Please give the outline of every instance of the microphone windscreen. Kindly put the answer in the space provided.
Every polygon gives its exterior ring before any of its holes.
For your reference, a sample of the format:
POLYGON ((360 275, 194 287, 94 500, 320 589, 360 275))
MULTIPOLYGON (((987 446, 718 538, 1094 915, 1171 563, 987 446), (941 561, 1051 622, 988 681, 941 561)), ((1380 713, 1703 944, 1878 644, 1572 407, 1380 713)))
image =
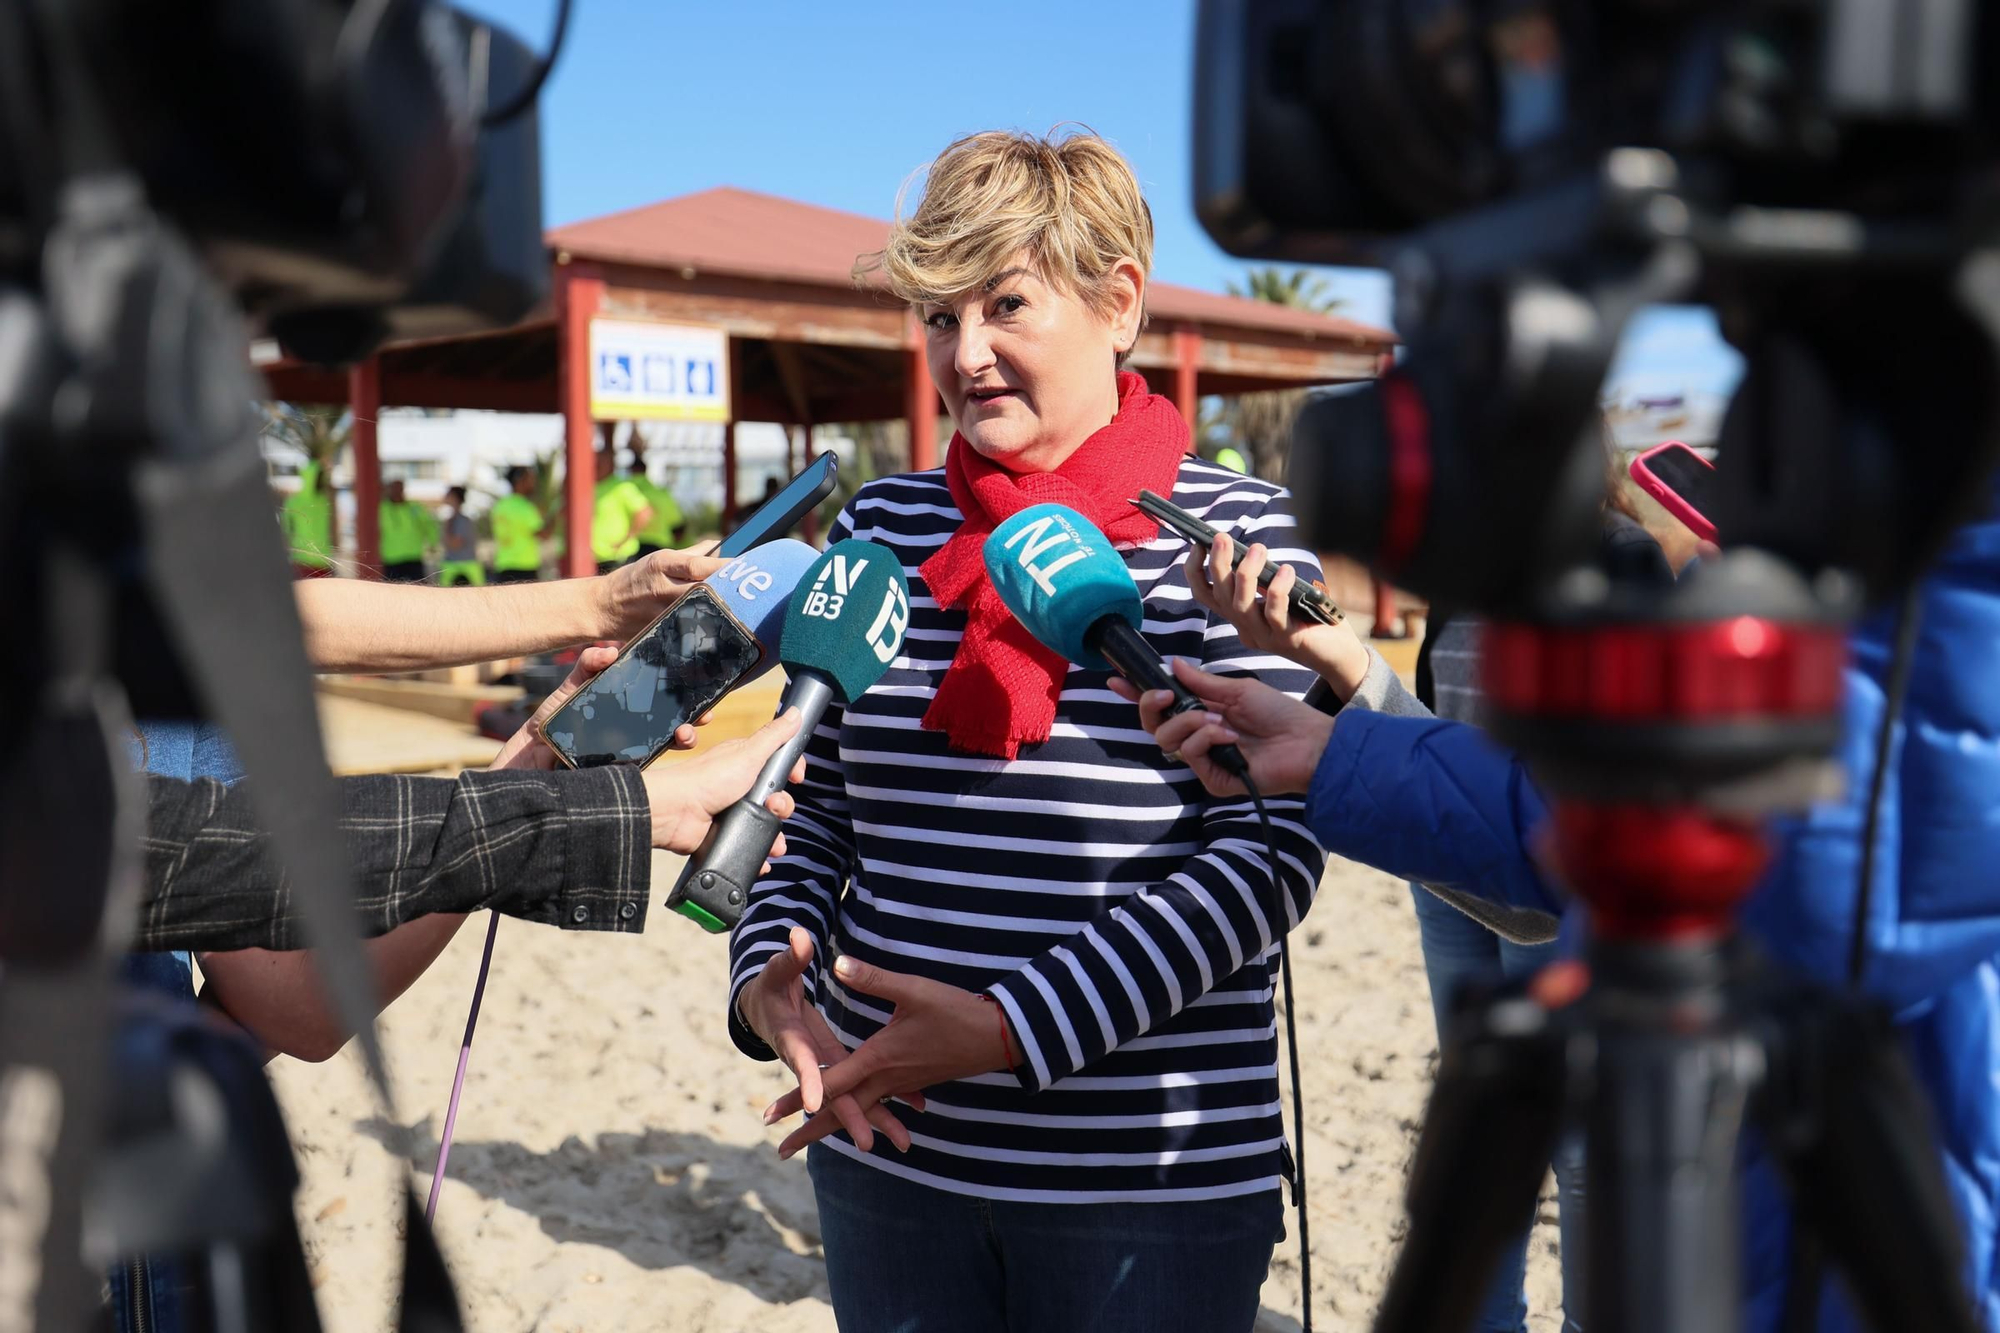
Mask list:
POLYGON ((772 668, 780 659, 784 621, 792 593, 819 555, 809 544, 793 539, 779 539, 760 545, 734 558, 703 581, 742 623, 749 628, 763 649, 759 662, 745 680, 751 679, 772 668))
POLYGON ((783 630, 780 658, 789 672, 818 671, 831 681, 841 704, 851 702, 881 678, 901 647, 910 616, 907 585, 897 556, 879 544, 851 539, 832 546, 809 568, 792 594, 783 630))
POLYGON ((1143 618, 1140 596, 1129 571, 1107 537, 1079 513, 1065 506, 1044 503, 1026 508, 997 526, 984 545, 983 554, 988 576, 1008 609, 1037 640, 1072 663, 1105 670, 1111 665, 1083 642, 1088 629, 1106 615, 1118 615, 1138 630, 1143 618))

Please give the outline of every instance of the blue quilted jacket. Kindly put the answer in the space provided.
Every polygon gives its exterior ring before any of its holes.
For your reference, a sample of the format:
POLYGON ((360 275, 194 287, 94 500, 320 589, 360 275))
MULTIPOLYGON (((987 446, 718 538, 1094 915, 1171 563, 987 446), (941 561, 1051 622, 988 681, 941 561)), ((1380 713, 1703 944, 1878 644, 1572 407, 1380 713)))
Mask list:
MULTIPOLYGON (((1988 517, 1961 531, 1922 588, 1920 633, 1908 697, 1889 751, 1868 932, 1867 988, 1889 1005, 1934 1108, 1948 1179, 1967 1243, 1966 1279, 1988 1328, 2000 1333, 2000 1049, 2000 517, 1988 517)), ((1342 713, 1314 779, 1307 819, 1328 850, 1404 877, 1461 888, 1514 905, 1560 911, 1564 905, 1526 850, 1546 807, 1520 763, 1470 726, 1351 710, 1342 713)), ((1777 863, 1744 912, 1745 927, 1776 959, 1832 983, 1845 981, 1858 880, 1861 832, 1895 628, 1892 612, 1865 621, 1854 636, 1846 699, 1847 797, 1779 828, 1777 863)), ((1785 1203, 1764 1164, 1752 1161, 1745 1176, 1746 1326, 1757 1333, 1776 1327, 1783 1302, 1789 1244, 1785 1203)), ((1821 1301, 1823 1331, 1859 1329, 1859 1323, 1830 1284, 1821 1301)))

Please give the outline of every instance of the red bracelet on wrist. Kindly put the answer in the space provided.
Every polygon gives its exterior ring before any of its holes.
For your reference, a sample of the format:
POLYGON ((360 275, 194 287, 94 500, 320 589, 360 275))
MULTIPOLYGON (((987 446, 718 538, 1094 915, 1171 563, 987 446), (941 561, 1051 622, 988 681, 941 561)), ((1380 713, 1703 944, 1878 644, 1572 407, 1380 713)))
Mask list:
POLYGON ((1020 1062, 1013 1049, 1006 1010, 993 995, 986 993, 980 993, 979 998, 993 1005, 998 1017, 1006 1068, 1010 1072, 1018 1067, 1020 1062))

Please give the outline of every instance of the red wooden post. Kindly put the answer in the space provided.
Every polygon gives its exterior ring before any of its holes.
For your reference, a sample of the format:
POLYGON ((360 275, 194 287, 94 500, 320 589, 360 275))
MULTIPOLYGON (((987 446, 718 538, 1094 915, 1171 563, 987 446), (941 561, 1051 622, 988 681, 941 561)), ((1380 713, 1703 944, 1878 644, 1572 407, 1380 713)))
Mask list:
POLYGON ((919 342, 906 348, 905 381, 905 399, 910 451, 910 466, 913 471, 925 471, 938 466, 937 420, 940 402, 929 374, 923 345, 919 342))
MULTIPOLYGON (((380 580, 382 576, 380 552, 380 505, 382 489, 378 440, 378 421, 381 404, 380 359, 372 356, 349 371, 349 403, 352 416, 351 442, 354 456, 355 542, 354 559, 361 578, 380 580)), ((331 476, 321 479, 331 497, 331 476)))
POLYGON ((1173 343, 1175 354, 1175 384, 1174 401, 1181 411, 1190 430, 1189 451, 1194 453, 1196 445, 1193 436, 1198 414, 1198 370, 1202 349, 1202 336, 1197 329, 1185 325, 1174 328, 1173 343))
POLYGON ((563 565, 565 576, 578 577, 594 575, 596 566, 591 541, 595 481, 594 432, 590 403, 590 322, 602 304, 605 287, 603 278, 571 262, 557 267, 558 355, 559 400, 565 420, 566 490, 564 520, 567 545, 563 565))

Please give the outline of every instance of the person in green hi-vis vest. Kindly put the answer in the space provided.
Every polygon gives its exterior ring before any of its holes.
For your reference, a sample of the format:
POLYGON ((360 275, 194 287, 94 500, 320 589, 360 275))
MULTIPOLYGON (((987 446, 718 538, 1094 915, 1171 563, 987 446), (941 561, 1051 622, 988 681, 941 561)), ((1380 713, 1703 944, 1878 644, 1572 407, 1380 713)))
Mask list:
POLYGON ((542 544, 539 536, 547 521, 532 498, 537 488, 535 471, 531 466, 517 465, 509 470, 508 477, 512 490, 496 502, 492 512, 494 547, 494 583, 532 582, 538 579, 542 560, 542 544))
POLYGON ((439 570, 440 586, 470 585, 483 586, 486 580, 484 567, 477 558, 478 531, 476 523, 462 509, 468 494, 464 485, 454 485, 447 493, 447 515, 442 528, 443 552, 439 570))
POLYGON ((320 462, 308 461, 299 474, 300 488, 284 500, 281 509, 281 522, 295 576, 299 578, 327 577, 333 573, 333 500, 325 481, 325 468, 320 462))
POLYGON ((639 534, 651 520, 653 511, 644 494, 628 479, 614 476, 615 450, 601 447, 596 455, 596 482, 591 541, 598 572, 605 573, 636 556, 640 545, 639 534))
POLYGON ((683 513, 675 498, 669 490, 651 479, 647 458, 659 446, 648 444, 639 434, 635 425, 632 441, 636 461, 629 479, 651 506, 652 516, 640 533, 637 554, 642 557, 660 550, 675 549, 676 532, 683 522, 683 513))
POLYGON ((422 582, 425 577, 424 557, 427 550, 439 543, 440 533, 435 515, 427 507, 405 498, 405 483, 401 478, 387 482, 378 511, 380 527, 380 555, 384 579, 396 582, 422 582))

